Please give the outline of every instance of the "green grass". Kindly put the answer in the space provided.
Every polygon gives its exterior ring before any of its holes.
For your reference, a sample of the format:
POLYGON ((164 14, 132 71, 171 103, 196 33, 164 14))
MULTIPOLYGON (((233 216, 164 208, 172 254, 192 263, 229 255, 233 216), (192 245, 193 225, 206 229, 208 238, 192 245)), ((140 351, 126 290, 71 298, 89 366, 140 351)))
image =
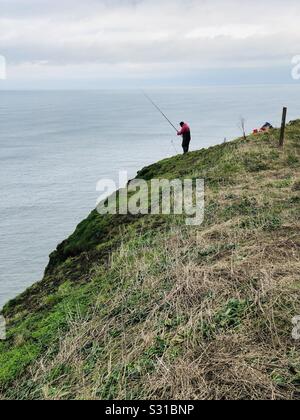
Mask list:
POLYGON ((74 233, 53 252, 43 280, 6 305, 3 312, 8 324, 7 340, 0 343, 0 397, 11 399, 91 399, 138 399, 142 398, 173 399, 201 398, 212 399, 299 398, 300 358, 297 345, 291 338, 291 318, 300 314, 299 299, 299 191, 300 121, 287 126, 286 146, 283 151, 278 149, 278 131, 237 140, 233 142, 161 161, 140 171, 138 177, 149 181, 153 178, 206 178, 206 200, 205 221, 201 227, 185 227, 183 216, 100 216, 95 210, 77 228, 74 233))

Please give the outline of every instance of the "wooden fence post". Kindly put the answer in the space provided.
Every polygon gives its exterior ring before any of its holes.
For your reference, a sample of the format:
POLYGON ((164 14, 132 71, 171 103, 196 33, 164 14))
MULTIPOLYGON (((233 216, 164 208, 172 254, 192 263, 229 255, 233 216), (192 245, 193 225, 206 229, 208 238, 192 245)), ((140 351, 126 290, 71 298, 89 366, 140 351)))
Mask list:
POLYGON ((279 144, 280 148, 283 148, 285 139, 285 129, 286 125, 287 111, 287 107, 284 107, 283 110, 282 118, 282 122, 280 136, 280 140, 279 144))

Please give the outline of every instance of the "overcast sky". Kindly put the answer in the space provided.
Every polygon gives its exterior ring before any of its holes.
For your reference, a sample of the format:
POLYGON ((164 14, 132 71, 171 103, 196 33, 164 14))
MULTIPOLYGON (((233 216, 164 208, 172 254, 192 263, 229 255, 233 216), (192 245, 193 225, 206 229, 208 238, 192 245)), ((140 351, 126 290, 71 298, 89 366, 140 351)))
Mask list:
POLYGON ((7 59, 8 81, 0 81, 0 87, 60 87, 101 87, 153 85, 195 85, 208 83, 291 82, 291 58, 300 53, 300 32, 299 28, 300 0, 96 0, 0 0, 0 54, 7 59))

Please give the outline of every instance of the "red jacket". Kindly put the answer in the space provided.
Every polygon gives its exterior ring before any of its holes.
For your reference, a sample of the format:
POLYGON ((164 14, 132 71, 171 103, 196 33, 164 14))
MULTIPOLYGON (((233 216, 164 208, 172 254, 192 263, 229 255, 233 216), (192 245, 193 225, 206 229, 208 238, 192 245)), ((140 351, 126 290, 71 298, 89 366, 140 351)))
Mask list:
POLYGON ((190 128, 188 124, 186 122, 181 129, 178 133, 177 132, 178 136, 183 135, 189 133, 190 133, 190 128))

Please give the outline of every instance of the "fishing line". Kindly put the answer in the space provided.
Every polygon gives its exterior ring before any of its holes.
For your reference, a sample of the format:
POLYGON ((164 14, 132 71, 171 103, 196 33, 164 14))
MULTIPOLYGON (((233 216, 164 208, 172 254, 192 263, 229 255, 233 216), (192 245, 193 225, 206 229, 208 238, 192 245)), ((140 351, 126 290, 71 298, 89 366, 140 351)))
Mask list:
POLYGON ((178 154, 178 151, 175 145, 173 140, 171 140, 171 142, 172 144, 176 154, 178 154))

